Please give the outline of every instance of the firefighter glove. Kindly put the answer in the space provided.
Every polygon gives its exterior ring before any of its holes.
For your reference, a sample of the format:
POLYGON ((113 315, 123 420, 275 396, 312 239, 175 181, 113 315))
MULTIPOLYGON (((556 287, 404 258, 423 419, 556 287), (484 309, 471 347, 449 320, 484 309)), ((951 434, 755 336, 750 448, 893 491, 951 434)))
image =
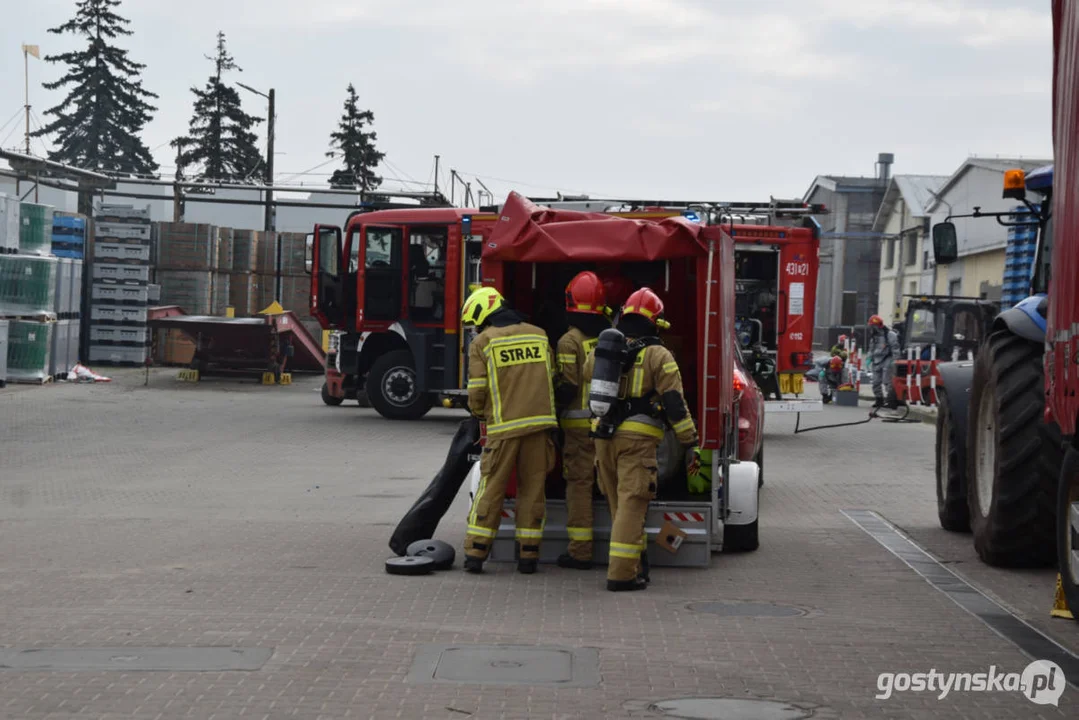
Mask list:
POLYGON ((685 464, 687 475, 692 477, 699 474, 701 465, 701 458, 699 446, 693 446, 685 449, 685 464))

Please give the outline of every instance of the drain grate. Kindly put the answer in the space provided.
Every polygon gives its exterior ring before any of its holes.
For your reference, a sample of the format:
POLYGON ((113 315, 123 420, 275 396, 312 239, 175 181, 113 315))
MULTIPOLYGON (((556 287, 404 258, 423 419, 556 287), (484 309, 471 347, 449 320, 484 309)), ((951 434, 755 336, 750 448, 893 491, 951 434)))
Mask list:
POLYGON ((688 697, 667 699, 653 702, 641 701, 631 701, 624 706, 627 710, 651 713, 684 720, 801 720, 807 718, 818 720, 830 720, 838 717, 832 710, 808 704, 756 699, 713 697, 688 697))
POLYGON ((198 672, 252 671, 260 669, 274 652, 272 648, 182 647, 128 647, 94 648, 76 648, 0 649, 0 671, 153 671, 198 672))
POLYGON ((516 685, 555 685, 565 687, 593 687, 599 685, 598 651, 594 649, 551 646, 477 645, 450 645, 433 644, 420 646, 408 678, 413 683, 450 683, 516 685))
POLYGON ((807 614, 807 610, 795 606, 772 603, 759 602, 703 601, 686 604, 685 608, 693 611, 729 617, 792 617, 803 616, 807 614))

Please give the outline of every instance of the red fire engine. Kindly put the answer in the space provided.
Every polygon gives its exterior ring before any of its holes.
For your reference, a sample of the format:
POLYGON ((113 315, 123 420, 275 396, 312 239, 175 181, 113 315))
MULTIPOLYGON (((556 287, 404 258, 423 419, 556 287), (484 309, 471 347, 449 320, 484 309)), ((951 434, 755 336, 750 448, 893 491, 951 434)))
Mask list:
MULTIPOLYGON (((345 228, 317 225, 310 242, 317 267, 312 267, 311 311, 325 329, 336 330, 328 358, 323 400, 333 405, 365 393, 372 406, 386 418, 419 419, 440 399, 449 406, 464 396, 464 344, 457 311, 470 286, 491 281, 481 274, 481 252, 500 217, 496 209, 418 208, 389 210, 353 215, 345 228)), ((666 202, 588 201, 603 204, 602 212, 632 219, 660 219, 680 215, 705 225, 719 226, 736 241, 736 320, 744 351, 771 365, 777 401, 767 404, 770 411, 807 410, 815 402, 779 397, 802 394, 802 373, 811 366, 820 226, 810 216, 827 210, 799 202, 717 204, 666 202), (804 227, 756 223, 798 218, 804 227)), ((526 309, 538 323, 562 306, 565 283, 582 269, 620 275, 637 284, 668 288, 679 279, 670 277, 670 262, 657 277, 654 263, 566 263, 559 277, 547 278, 534 292, 535 307, 526 309)), ((576 202, 541 202, 552 209, 593 210, 576 202)))

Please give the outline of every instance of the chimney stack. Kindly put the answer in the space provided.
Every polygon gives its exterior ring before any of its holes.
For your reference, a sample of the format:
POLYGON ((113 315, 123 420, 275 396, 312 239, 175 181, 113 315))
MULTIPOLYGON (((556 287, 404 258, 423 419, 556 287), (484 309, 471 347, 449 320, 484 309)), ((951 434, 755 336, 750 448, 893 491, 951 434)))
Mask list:
POLYGON ((883 184, 887 184, 890 178, 890 170, 891 166, 894 162, 894 153, 879 153, 877 164, 878 166, 877 177, 883 184))

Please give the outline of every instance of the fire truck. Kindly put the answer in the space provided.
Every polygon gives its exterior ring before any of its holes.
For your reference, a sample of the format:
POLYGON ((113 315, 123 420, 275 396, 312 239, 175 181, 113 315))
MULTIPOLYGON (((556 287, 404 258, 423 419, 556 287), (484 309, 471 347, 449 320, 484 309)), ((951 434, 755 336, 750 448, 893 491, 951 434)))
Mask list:
MULTIPOLYGON (((483 250, 502 215, 500 206, 477 209, 447 208, 392 209, 351 215, 344 229, 318 224, 310 238, 311 312, 332 335, 322 401, 335 406, 347 399, 363 397, 384 417, 405 420, 422 418, 439 400, 448 408, 461 403, 467 378, 463 354, 466 350, 457 312, 470 287, 489 282, 480 269, 483 250)), ((776 388, 767 407, 772 412, 819 410, 820 401, 789 397, 803 394, 803 372, 811 366, 820 228, 812 216, 828 209, 795 201, 748 203, 694 203, 671 201, 557 200, 541 202, 547 208, 601 213, 627 219, 659 221, 678 216, 700 225, 720 227, 736 241, 736 327, 745 352, 768 359, 776 388), (766 223, 799 222, 799 227, 766 223)), ((566 282, 582 269, 628 277, 635 285, 669 289, 672 283, 670 262, 658 268, 613 257, 604 262, 569 262, 536 288, 533 321, 543 323, 545 315, 559 314, 566 282)), ((764 388, 768 378, 756 378, 764 388)))
MULTIPOLYGON (((715 551, 752 551, 758 547, 759 464, 738 459, 743 387, 736 382, 734 243, 726 227, 708 226, 674 217, 648 220, 544 208, 512 193, 497 217, 456 209, 390 211, 355 217, 347 229, 317 227, 312 239, 312 311, 325 323, 348 328, 337 351, 342 368, 370 349, 370 343, 385 343, 366 375, 373 405, 389 400, 391 416, 417 416, 428 408, 435 393, 451 397, 465 382, 462 359, 467 356, 469 335, 458 330, 457 317, 462 295, 473 282, 497 288, 513 307, 557 339, 564 323, 566 282, 585 268, 604 274, 616 270, 635 285, 649 285, 662 297, 671 327, 662 338, 679 363, 687 405, 696 421, 711 487, 703 493, 689 489, 683 469, 680 482, 657 480, 657 500, 650 504, 645 526, 651 543, 667 549, 653 554, 655 565, 706 566, 715 551), (414 388, 429 399, 417 406, 393 405, 414 388), (372 376, 387 384, 390 398, 380 399, 372 376), (443 285, 423 290, 422 279, 444 279, 443 285)), ((564 486, 557 461, 548 479, 542 562, 550 562, 567 539, 564 486)), ((492 561, 513 559, 513 481, 491 553, 492 561)), ((595 500, 595 561, 606 561, 611 517, 605 501, 595 500)))

